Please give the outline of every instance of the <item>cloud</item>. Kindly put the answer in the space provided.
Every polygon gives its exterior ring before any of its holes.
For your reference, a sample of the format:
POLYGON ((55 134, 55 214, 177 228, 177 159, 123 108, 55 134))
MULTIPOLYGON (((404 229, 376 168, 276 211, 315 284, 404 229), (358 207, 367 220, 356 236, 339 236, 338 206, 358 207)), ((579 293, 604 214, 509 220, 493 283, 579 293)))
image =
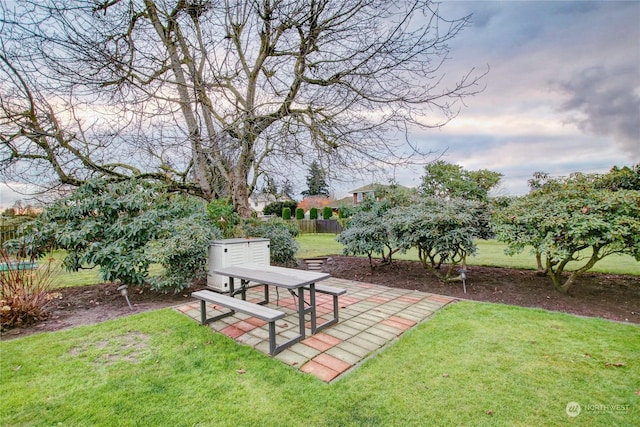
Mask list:
POLYGON ((26 184, 13 182, 9 183, 0 183, 0 210, 4 210, 13 207, 16 202, 20 201, 26 204, 31 204, 34 202, 33 198, 27 195, 33 188, 26 184))
MULTIPOLYGON (((458 116, 440 130, 413 130, 410 138, 424 150, 436 153, 427 162, 444 152, 443 160, 460 165, 469 170, 487 169, 503 173, 503 194, 524 194, 529 191, 527 182, 537 170, 556 176, 565 176, 574 172, 605 173, 613 167, 629 165, 640 160, 640 138, 638 134, 640 79, 640 2, 591 1, 450 1, 440 3, 440 12, 448 19, 472 14, 471 24, 450 43, 450 59, 444 66, 447 72, 446 80, 454 80, 474 66, 481 71, 489 64, 490 71, 483 81, 487 88, 482 93, 467 99, 458 116)), ((399 167, 387 172, 403 185, 418 186, 424 167, 399 167)), ((362 181, 362 185, 370 183, 371 179, 362 181)))
POLYGON ((603 66, 597 66, 580 70, 570 80, 558 82, 557 86, 566 96, 566 101, 559 106, 559 110, 566 113, 571 113, 566 118, 567 122, 575 123, 579 129, 587 133, 604 136, 612 136, 615 142, 636 160, 640 160, 640 82, 637 69, 622 68, 614 69, 608 69, 603 66), (638 81, 637 87, 629 87, 629 82, 638 81))

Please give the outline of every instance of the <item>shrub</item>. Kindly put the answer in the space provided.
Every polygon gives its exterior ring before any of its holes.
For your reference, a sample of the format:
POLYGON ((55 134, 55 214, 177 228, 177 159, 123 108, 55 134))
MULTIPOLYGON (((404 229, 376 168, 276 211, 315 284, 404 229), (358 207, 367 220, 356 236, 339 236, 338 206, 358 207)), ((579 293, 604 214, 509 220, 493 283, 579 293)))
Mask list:
POLYGON ((235 228, 240 222, 240 216, 234 211, 234 207, 229 199, 217 199, 210 202, 207 207, 207 213, 215 225, 221 230, 224 237, 229 238, 233 237, 235 228))
POLYGON ((338 218, 341 219, 345 219, 351 216, 351 210, 350 208, 345 206, 341 206, 338 210, 338 218))
POLYGON ((627 254, 640 261, 640 191, 625 189, 635 185, 631 174, 615 167, 607 174, 574 174, 568 177, 553 178, 537 173, 530 182, 531 192, 527 195, 516 198, 508 205, 493 212, 493 223, 497 238, 509 245, 506 252, 509 256, 532 247, 541 268, 544 258, 545 269, 555 288, 560 292, 568 293, 579 277, 589 270, 603 258, 615 254, 627 254), (570 262, 572 267, 571 272, 565 270, 570 262))
MULTIPOLYGON (((99 266, 102 281, 117 281, 130 285, 140 286, 151 280, 153 288, 165 290, 173 288, 177 291, 189 286, 193 279, 201 276, 206 260, 206 253, 210 239, 223 235, 207 215, 207 205, 203 200, 189 196, 169 193, 161 186, 134 180, 116 183, 94 180, 80 187, 69 197, 57 201, 46 209, 41 216, 28 225, 26 231, 21 233, 19 239, 6 243, 16 249, 20 249, 33 256, 40 256, 46 248, 54 246, 68 251, 63 263, 68 270, 75 271, 85 267, 99 266), (148 271, 150 264, 160 262, 165 268, 165 277, 149 280, 148 271)), ((218 214, 225 211, 225 203, 210 204, 209 214, 215 212, 216 219, 223 218, 218 214)), ((232 212, 226 216, 231 224, 234 220, 232 212)))
POLYGON ((142 285, 147 278, 149 265, 153 262, 147 253, 147 244, 158 237, 159 225, 163 219, 162 215, 170 201, 162 187, 141 181, 133 180, 116 183, 99 180, 92 180, 77 189, 68 197, 58 200, 47 208, 40 216, 20 229, 18 240, 8 244, 24 250, 26 254, 35 258, 44 254, 49 248, 54 247, 67 250, 67 255, 62 264, 68 271, 76 271, 87 266, 99 266, 102 280, 107 281, 118 281, 133 285, 142 285))
POLYGON ((0 272, 0 330, 18 326, 24 326, 45 319, 48 315, 43 308, 51 298, 51 293, 54 283, 54 271, 51 258, 46 264, 35 269, 19 268, 19 264, 35 262, 33 258, 16 257, 13 261, 7 251, 3 249, 0 253, 0 263, 4 264, 4 268, 0 272), (10 267, 13 263, 14 268, 10 267))
POLYGON ((312 207, 309 212, 310 212, 310 218, 311 220, 315 220, 318 219, 318 209, 314 207, 312 207))
POLYGON ((331 207, 330 206, 326 206, 324 207, 323 208, 322 215, 324 220, 330 220, 333 215, 333 211, 331 207))
POLYGON ((165 222, 163 236, 154 243, 153 256, 164 268, 164 274, 159 277, 153 277, 149 280, 152 288, 158 290, 166 292, 170 290, 177 292, 191 286, 194 280, 206 280, 208 251, 211 240, 222 238, 224 234, 214 226, 205 212, 199 211, 188 216, 165 222))
POLYGON ((422 199, 421 203, 404 207, 398 207, 389 212, 388 219, 389 228, 395 244, 404 251, 410 248, 417 248, 420 260, 425 268, 430 270, 443 282, 450 281, 455 268, 459 263, 465 270, 467 255, 475 255, 476 247, 475 241, 480 238, 486 238, 489 223, 488 212, 482 202, 457 198, 446 199, 430 196, 422 199), (445 273, 440 273, 440 267, 444 263, 450 264, 445 273))
POLYGON ((297 207, 297 202, 293 201, 284 201, 278 202, 271 203, 265 206, 263 210, 263 215, 275 215, 282 218, 283 209, 288 207, 291 211, 295 211, 297 207))
POLYGON ((304 211, 304 209, 300 208, 296 208, 295 214, 297 220, 303 220, 305 216, 304 211))
POLYGON ((283 264, 292 264, 296 262, 295 255, 299 247, 298 243, 295 239, 299 232, 295 222, 287 222, 278 218, 273 218, 266 221, 251 219, 244 220, 243 229, 247 237, 260 237, 270 239, 270 258, 272 262, 283 264))
POLYGON ((343 245, 343 255, 366 255, 369 259, 370 267, 374 269, 373 260, 374 254, 379 254, 382 258, 382 263, 391 263, 393 253, 397 252, 398 249, 394 247, 389 229, 389 221, 386 214, 390 209, 389 204, 385 201, 376 201, 372 199, 368 199, 363 202, 350 219, 348 223, 341 233, 335 239, 343 245))
POLYGON ((291 218, 291 209, 288 207, 284 207, 282 213, 282 218, 285 220, 290 220, 291 218))

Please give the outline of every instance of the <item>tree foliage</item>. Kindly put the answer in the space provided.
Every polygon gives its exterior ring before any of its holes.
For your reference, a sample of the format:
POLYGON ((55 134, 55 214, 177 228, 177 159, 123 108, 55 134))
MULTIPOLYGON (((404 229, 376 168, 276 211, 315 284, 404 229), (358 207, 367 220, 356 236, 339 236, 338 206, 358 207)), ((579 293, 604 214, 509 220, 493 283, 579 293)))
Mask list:
POLYGON ((98 266, 103 280, 120 282, 132 285, 142 285, 148 278, 149 266, 156 261, 164 265, 166 277, 154 280, 152 284, 164 290, 171 288, 178 290, 190 285, 192 280, 203 275, 209 240, 222 235, 207 215, 203 201, 175 194, 166 193, 164 188, 144 181, 129 180, 117 183, 110 183, 100 180, 90 180, 71 195, 47 207, 39 218, 28 224, 18 240, 9 243, 14 250, 20 249, 30 255, 40 256, 53 248, 65 249, 67 253, 62 266, 71 271, 98 266))
POLYGON ((291 208, 287 207, 284 207, 282 211, 282 218, 285 220, 290 220, 291 218, 291 208))
POLYGON ((148 281, 154 289, 165 291, 178 291, 191 286, 194 280, 206 278, 207 257, 210 241, 226 237, 263 237, 271 240, 271 261, 289 264, 294 260, 298 245, 294 238, 298 232, 297 227, 288 225, 281 220, 264 222, 257 220, 239 218, 230 204, 219 200, 208 205, 201 199, 176 193, 168 193, 164 187, 141 181, 129 180, 117 183, 110 183, 100 180, 92 180, 79 188, 69 197, 61 199, 45 209, 41 216, 25 226, 20 238, 8 243, 13 251, 40 257, 54 247, 68 251, 62 265, 71 271, 98 266, 103 280, 139 286, 148 281), (160 263, 165 270, 160 277, 149 277, 149 266, 153 263, 160 263))
POLYGON ((416 248, 423 267, 430 270, 443 281, 449 281, 458 264, 465 270, 467 256, 476 254, 476 239, 481 238, 486 238, 489 231, 489 221, 488 212, 483 204, 477 201, 461 199, 462 198, 445 199, 438 197, 427 197, 421 199, 420 203, 405 207, 398 208, 393 210, 389 219, 391 232, 401 251, 416 248), (440 267, 445 262, 449 266, 445 273, 440 273, 440 267))
POLYGON ((387 201, 378 201, 371 199, 366 199, 355 211, 350 218, 342 232, 335 239, 344 246, 343 251, 344 255, 367 255, 371 268, 374 268, 373 259, 374 255, 379 255, 382 259, 383 264, 392 262, 392 255, 399 250, 395 246, 389 229, 388 218, 387 214, 392 207, 387 201))
POLYGON ((234 236, 236 227, 241 223, 241 219, 234 209, 233 205, 229 199, 220 198, 212 201, 207 206, 207 212, 209 217, 217 227, 222 231, 223 237, 230 238, 234 236))
POLYGON ((263 215, 275 215, 282 218, 284 209, 287 208, 291 211, 295 211, 297 207, 297 202, 292 200, 290 201, 280 201, 271 203, 265 206, 263 210, 263 215))
POLYGON ((309 173, 306 178, 307 185, 307 189, 300 193, 305 196, 322 196, 329 197, 329 189, 326 180, 324 170, 320 166, 318 162, 314 160, 311 164, 309 169, 309 173))
POLYGON ((431 196, 443 198, 462 198, 470 200, 488 201, 488 194, 491 189, 498 185, 503 174, 485 169, 474 171, 467 171, 462 166, 439 160, 425 166, 425 174, 422 178, 422 182, 420 186, 420 191, 423 196, 431 196))
POLYGON ((580 275, 592 268, 598 261, 611 254, 628 254, 640 261, 640 190, 626 189, 635 179, 628 168, 620 175, 620 169, 615 168, 608 174, 574 174, 566 178, 553 178, 541 173, 536 173, 530 194, 517 199, 505 207, 496 211, 493 218, 498 239, 507 243, 509 254, 518 253, 529 247, 544 256, 547 272, 557 290, 567 293, 576 282, 580 275), (573 268, 565 278, 569 266, 573 268))
POLYGON ((159 193, 158 189, 144 182, 130 181, 114 184, 109 184, 99 180, 92 180, 80 187, 70 196, 56 202, 47 208, 38 219, 28 225, 28 231, 22 233, 21 241, 17 243, 30 255, 42 255, 51 248, 60 248, 68 251, 62 265, 68 270, 73 271, 88 267, 99 266, 102 279, 106 281, 120 281, 127 284, 141 285, 147 276, 149 265, 153 262, 147 252, 147 243, 158 238, 160 233, 160 225, 164 218, 158 206, 168 207, 167 198, 159 193))
POLYGON ((314 207, 311 207, 309 211, 309 217, 311 220, 315 220, 318 219, 318 208, 314 207))
MULTIPOLYGON (((161 228, 158 239, 148 243, 150 257, 157 263, 161 264, 164 270, 162 275, 148 278, 152 288, 166 292, 171 291, 176 292, 190 287, 194 281, 205 280, 207 276, 207 266, 208 252, 211 241, 225 237, 225 231, 215 226, 221 221, 212 221, 210 212, 205 211, 202 201, 181 197, 174 196, 166 219, 161 222, 161 228)), ((231 215, 224 224, 231 224, 235 216, 231 215)))
POLYGON ((330 206, 326 206, 323 208, 322 215, 322 216, 324 220, 328 220, 332 218, 333 214, 333 210, 330 206))
POLYGON ((431 1, 390 2, 385 0, 212 1, 174 0, 24 0, 0 6, 0 21, 3 37, 0 52, 0 137, 2 141, 0 170, 4 179, 18 179, 49 186, 58 184, 80 186, 91 177, 120 180, 133 177, 165 183, 169 188, 206 198, 230 197, 237 212, 244 217, 251 216, 248 199, 262 176, 279 177, 294 164, 304 164, 304 158, 321 158, 336 171, 356 164, 363 168, 402 161, 407 145, 386 137, 396 130, 416 126, 425 128, 441 126, 457 114, 460 99, 476 93, 480 75, 472 70, 447 86, 443 78, 449 42, 467 25, 469 17, 446 20, 431 1))
POLYGON ((601 176, 597 185, 598 188, 608 189, 614 191, 621 189, 634 190, 640 191, 640 163, 639 163, 631 167, 627 166, 621 167, 614 166, 608 173, 601 176))
POLYGON ((343 250, 346 255, 367 255, 373 268, 372 257, 379 254, 383 263, 391 263, 393 254, 415 248, 425 269, 432 271, 439 279, 445 282, 451 280, 456 267, 460 264, 464 270, 466 263, 466 257, 475 253, 475 239, 486 238, 490 231, 490 219, 486 204, 480 201, 430 196, 416 198, 414 194, 400 188, 395 191, 389 191, 381 201, 366 199, 355 211, 346 223, 345 229, 336 239, 345 246, 343 250), (442 274, 439 270, 443 263, 449 264, 449 268, 442 274))

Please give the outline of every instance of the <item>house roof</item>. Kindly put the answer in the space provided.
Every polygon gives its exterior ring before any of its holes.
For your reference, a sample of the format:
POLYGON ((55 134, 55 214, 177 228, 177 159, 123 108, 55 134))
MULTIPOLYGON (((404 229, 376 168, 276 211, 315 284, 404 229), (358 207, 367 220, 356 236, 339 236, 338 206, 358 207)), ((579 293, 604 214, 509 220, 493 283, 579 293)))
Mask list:
MULTIPOLYGON (((359 188, 352 190, 349 192, 350 194, 359 193, 370 192, 375 191, 380 188, 387 188, 391 187, 391 185, 387 185, 374 183, 373 184, 369 184, 359 188)), ((395 187, 401 189, 408 188, 398 184, 394 184, 395 187)))
POLYGON ((349 205, 353 205, 353 197, 351 196, 347 196, 347 197, 337 200, 336 200, 332 203, 332 207, 337 208, 341 206, 349 205))
POLYGON ((377 188, 381 186, 381 184, 369 184, 364 186, 350 191, 350 193, 358 193, 375 191, 377 188))
POLYGON ((288 197, 284 196, 275 196, 271 194, 263 193, 253 193, 249 198, 250 200, 258 202, 264 202, 266 203, 282 201, 288 201, 292 200, 288 197))

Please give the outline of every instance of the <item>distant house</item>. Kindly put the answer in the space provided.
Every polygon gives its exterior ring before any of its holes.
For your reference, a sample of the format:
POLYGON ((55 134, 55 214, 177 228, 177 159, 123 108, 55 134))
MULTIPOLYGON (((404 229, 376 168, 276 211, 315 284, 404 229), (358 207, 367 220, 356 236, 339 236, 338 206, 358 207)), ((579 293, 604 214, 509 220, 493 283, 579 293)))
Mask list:
POLYGON ((366 199, 376 199, 375 191, 381 187, 387 187, 380 184, 371 184, 349 191, 352 195, 352 200, 353 206, 356 206, 363 202, 366 199))
MULTIPOLYGON (((376 195, 376 191, 380 192, 380 190, 391 188, 391 185, 375 184, 371 184, 349 191, 352 195, 351 199, 353 206, 357 206, 365 200, 368 199, 380 200, 381 198, 376 195)), ((397 184, 393 187, 398 188, 406 189, 406 187, 397 184)))
POLYGON ((346 197, 333 201, 332 205, 331 205, 336 213, 339 208, 344 206, 351 207, 353 206, 353 198, 351 195, 346 197))
POLYGON ((258 213, 258 215, 262 215, 264 209, 266 205, 277 202, 288 201, 292 200, 287 197, 277 197, 271 194, 259 193, 253 193, 249 198, 249 202, 250 208, 254 211, 258 213))

